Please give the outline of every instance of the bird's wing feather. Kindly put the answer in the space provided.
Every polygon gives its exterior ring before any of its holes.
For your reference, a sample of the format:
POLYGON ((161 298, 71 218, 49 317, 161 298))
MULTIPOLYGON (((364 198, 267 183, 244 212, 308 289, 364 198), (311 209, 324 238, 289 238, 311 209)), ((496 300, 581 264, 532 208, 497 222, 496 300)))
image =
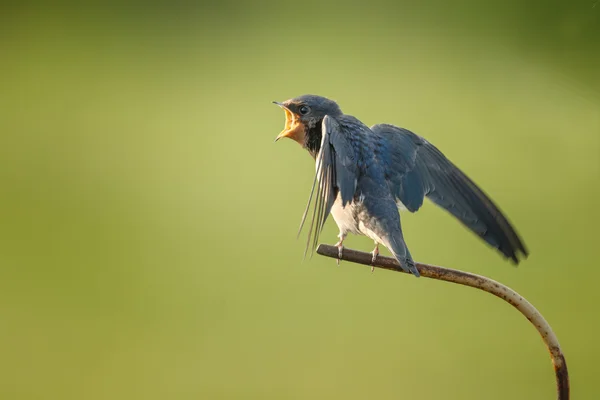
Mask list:
POLYGON ((528 254, 523 243, 514 229, 499 209, 485 193, 434 146, 419 136, 405 129, 386 124, 379 124, 370 128, 374 133, 381 136, 385 154, 383 158, 386 168, 386 177, 396 198, 402 202, 409 211, 414 212, 421 208, 425 195, 436 204, 449 212, 480 237, 507 257, 518 263, 518 253, 528 254))
POLYGON ((314 206, 309 228, 309 231, 305 254, 311 246, 311 236, 313 252, 318 243, 318 238, 339 192, 343 206, 353 199, 356 190, 357 178, 357 165, 356 154, 349 140, 350 132, 345 132, 338 122, 330 116, 325 116, 322 122, 322 138, 320 150, 316 158, 316 172, 308 202, 300 224, 299 235, 306 220, 307 215, 314 197, 314 206), (317 189, 315 197, 315 188, 317 189))

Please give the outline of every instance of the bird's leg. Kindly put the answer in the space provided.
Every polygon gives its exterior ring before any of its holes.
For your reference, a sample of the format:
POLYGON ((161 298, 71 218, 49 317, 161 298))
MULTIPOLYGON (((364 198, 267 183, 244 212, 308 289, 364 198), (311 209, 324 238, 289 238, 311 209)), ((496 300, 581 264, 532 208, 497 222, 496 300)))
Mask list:
POLYGON ((340 259, 342 258, 343 252, 343 242, 346 237, 346 234, 341 232, 338 234, 339 240, 335 245, 338 249, 338 259, 336 260, 338 267, 340 264, 340 259))
MULTIPOLYGON (((379 254, 379 247, 378 249, 379 243, 375 242, 375 247, 373 251, 371 252, 372 256, 372 263, 373 265, 376 261, 377 257, 379 254)), ((372 264, 371 268, 371 272, 374 272, 374 267, 372 264)))

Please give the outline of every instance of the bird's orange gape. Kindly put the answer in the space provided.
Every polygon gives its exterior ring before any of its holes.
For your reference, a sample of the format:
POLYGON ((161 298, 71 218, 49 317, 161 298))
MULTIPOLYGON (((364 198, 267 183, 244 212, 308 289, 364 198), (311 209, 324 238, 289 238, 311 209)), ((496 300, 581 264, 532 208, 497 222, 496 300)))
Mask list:
POLYGON ((292 112, 284 106, 280 105, 283 109, 286 115, 286 120, 284 130, 277 136, 276 141, 284 137, 292 139, 297 142, 301 145, 304 145, 305 141, 306 134, 304 125, 296 114, 292 112))

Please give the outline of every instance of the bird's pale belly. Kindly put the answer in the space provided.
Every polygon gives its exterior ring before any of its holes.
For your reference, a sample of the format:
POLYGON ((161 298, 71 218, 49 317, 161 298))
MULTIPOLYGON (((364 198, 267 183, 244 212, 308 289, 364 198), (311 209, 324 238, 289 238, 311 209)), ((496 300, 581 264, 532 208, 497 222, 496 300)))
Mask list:
POLYGON ((357 216, 361 210, 363 204, 352 201, 354 202, 347 203, 345 207, 342 206, 341 197, 338 195, 331 209, 331 213, 339 229, 341 234, 351 233, 359 235, 363 234, 359 228, 359 223, 357 220, 357 216))
POLYGON ((366 213, 366 209, 360 201, 355 200, 347 204, 343 208, 340 196, 338 196, 331 210, 331 213, 340 231, 340 236, 346 236, 347 233, 352 233, 358 235, 365 235, 378 243, 382 243, 380 237, 371 230, 363 223, 364 213, 366 213), (359 217, 363 214, 363 218, 359 217))

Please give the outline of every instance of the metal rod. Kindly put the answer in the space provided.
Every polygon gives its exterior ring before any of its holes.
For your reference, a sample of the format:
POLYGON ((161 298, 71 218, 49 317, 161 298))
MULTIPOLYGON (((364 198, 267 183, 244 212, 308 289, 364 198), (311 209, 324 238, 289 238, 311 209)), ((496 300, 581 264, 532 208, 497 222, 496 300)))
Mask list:
MULTIPOLYGON (((520 311, 534 326, 540 334, 549 351, 556 375, 557 395, 557 400, 568 400, 570 396, 569 378, 566 361, 556 336, 548 323, 535 307, 515 291, 504 285, 486 277, 470 273, 438 266, 415 263, 422 277, 445 281, 476 288, 492 294, 502 299, 520 311)), ((372 263, 372 254, 344 248, 340 259, 373 267, 405 273, 400 267, 396 259, 379 255, 374 263, 372 263)), ((317 250, 317 254, 337 259, 339 255, 337 247, 321 243, 317 250)))

